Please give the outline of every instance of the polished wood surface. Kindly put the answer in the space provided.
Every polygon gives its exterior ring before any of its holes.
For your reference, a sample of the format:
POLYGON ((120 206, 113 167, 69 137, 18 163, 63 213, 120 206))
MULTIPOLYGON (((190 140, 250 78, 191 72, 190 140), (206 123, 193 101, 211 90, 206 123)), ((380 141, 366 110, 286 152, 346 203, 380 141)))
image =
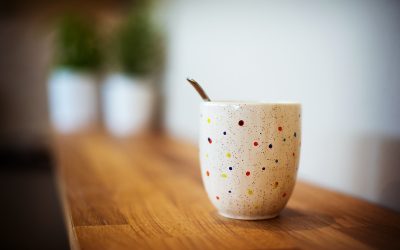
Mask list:
POLYGON ((202 185, 196 147, 161 135, 152 135, 120 140, 99 133, 88 135, 66 136, 54 135, 53 151, 55 159, 57 180, 69 234, 71 248, 76 249, 378 249, 400 249, 400 214, 354 198, 319 188, 303 182, 298 182, 288 205, 278 218, 264 221, 243 221, 227 219, 218 215, 208 199, 202 185))

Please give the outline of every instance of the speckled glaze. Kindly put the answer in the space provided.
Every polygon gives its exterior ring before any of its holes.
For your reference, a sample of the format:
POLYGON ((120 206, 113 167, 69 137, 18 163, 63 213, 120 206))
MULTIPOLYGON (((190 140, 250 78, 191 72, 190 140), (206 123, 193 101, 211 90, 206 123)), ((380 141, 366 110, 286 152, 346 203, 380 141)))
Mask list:
POLYGON ((200 123, 200 139, 199 137, 201 169, 204 186, 212 203, 223 216, 236 219, 256 220, 276 217, 285 206, 291 194, 295 184, 298 169, 301 140, 301 104, 281 103, 211 102, 205 102, 201 104, 200 123))

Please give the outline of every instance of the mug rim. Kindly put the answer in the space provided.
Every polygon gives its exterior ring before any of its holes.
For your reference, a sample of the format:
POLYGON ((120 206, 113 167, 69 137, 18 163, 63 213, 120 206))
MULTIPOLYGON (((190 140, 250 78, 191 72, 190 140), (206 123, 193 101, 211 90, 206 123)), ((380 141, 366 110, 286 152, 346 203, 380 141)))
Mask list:
POLYGON ((301 106, 303 105, 299 102, 276 102, 256 101, 244 101, 226 100, 216 100, 218 101, 214 101, 202 102, 201 105, 208 106, 223 106, 242 105, 261 106, 271 106, 275 105, 282 106, 301 106))

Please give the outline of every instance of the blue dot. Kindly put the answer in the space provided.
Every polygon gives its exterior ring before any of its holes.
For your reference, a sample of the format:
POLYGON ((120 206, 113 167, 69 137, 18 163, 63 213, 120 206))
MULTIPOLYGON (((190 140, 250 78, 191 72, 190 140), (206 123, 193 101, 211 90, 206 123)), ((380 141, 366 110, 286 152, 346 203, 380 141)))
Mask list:
POLYGON ((229 170, 232 170, 233 168, 234 167, 229 167, 229 170))
POLYGON ((223 134, 226 135, 226 131, 224 131, 223 134))

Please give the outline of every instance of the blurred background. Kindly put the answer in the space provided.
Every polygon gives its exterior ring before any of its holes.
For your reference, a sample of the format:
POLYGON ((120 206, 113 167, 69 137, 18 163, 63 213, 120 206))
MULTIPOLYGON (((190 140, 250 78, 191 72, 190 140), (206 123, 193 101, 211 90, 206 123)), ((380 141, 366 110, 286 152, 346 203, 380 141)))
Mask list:
POLYGON ((197 143, 199 97, 185 81, 188 76, 198 80, 214 100, 298 101, 303 104, 303 135, 299 178, 332 189, 400 211, 400 1, 338 1, 316 0, 286 1, 194 1, 189 0, 141 1, 18 1, 3 1, 0 5, 0 164, 0 193, 3 221, 11 227, 5 240, 12 242, 17 238, 23 247, 40 245, 42 249, 62 249, 68 246, 51 171, 52 167, 50 144, 52 131, 65 134, 88 132, 101 129, 116 137, 128 137, 144 131, 154 133, 162 131, 177 138, 197 143), (43 224, 43 215, 50 219, 43 224), (31 230, 20 225, 32 225, 31 230), (15 233, 26 230, 17 237, 15 233))

